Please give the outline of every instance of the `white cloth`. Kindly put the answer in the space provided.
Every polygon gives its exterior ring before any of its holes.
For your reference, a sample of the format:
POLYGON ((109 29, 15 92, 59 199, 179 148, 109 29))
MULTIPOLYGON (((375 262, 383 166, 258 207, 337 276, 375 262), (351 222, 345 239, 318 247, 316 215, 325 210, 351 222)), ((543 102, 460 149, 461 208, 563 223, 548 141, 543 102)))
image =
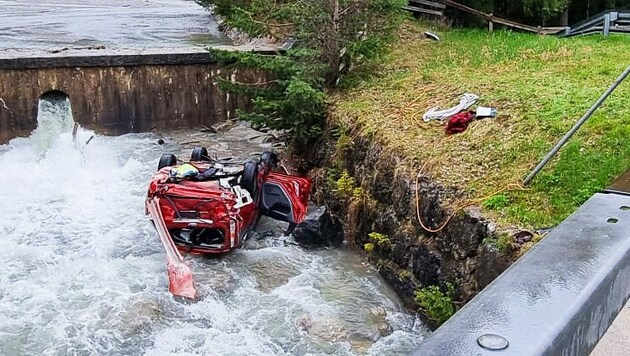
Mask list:
POLYGON ((428 122, 435 119, 439 119, 442 120, 454 115, 468 108, 474 104, 480 97, 475 94, 469 93, 465 93, 461 98, 459 104, 451 108, 443 110, 438 111, 436 107, 430 108, 427 112, 422 115, 423 121, 428 122))

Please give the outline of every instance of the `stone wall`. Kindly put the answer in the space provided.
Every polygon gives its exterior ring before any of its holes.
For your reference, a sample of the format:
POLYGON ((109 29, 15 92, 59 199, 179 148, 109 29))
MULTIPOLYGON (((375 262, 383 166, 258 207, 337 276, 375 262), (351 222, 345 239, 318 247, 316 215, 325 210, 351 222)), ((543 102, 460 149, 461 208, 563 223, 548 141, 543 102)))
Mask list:
MULTIPOLYGON (((316 180, 316 200, 321 204, 325 204, 344 222, 347 244, 363 251, 379 272, 398 293, 407 306, 416 309, 417 305, 414 300, 415 291, 431 285, 445 286, 448 281, 456 287, 456 304, 463 305, 507 268, 514 258, 493 250, 482 241, 496 234, 492 223, 483 218, 479 212, 473 208, 465 209, 456 214, 444 229, 433 234, 421 228, 416 216, 416 172, 405 168, 413 165, 404 164, 401 157, 366 138, 355 137, 342 148, 330 137, 320 149, 320 172, 316 180), (340 197, 337 178, 342 171, 347 171, 358 189, 353 197, 340 197), (384 235, 388 240, 381 243, 369 238, 371 231, 384 235), (366 244, 372 244, 373 251, 365 251, 366 244)), ((429 229, 436 229, 451 213, 447 203, 462 195, 458 190, 445 188, 431 181, 430 177, 424 175, 419 178, 419 203, 422 220, 429 229)), ((429 325, 437 326, 429 320, 425 320, 429 325)))

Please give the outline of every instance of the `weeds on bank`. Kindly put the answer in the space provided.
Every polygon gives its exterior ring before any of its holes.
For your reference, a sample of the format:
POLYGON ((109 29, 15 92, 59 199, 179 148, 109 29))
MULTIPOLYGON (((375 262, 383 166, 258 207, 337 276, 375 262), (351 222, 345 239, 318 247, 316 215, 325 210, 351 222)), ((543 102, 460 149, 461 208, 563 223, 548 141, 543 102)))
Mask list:
POLYGON ((376 232, 369 232, 368 237, 372 243, 382 247, 390 247, 392 243, 389 237, 386 235, 376 232))
POLYGON ((442 291, 438 286, 433 285, 420 289, 415 292, 415 299, 421 309, 427 317, 440 325, 450 318, 455 313, 456 309, 455 305, 453 302, 455 287, 450 283, 446 283, 446 291, 442 291))
POLYGON ((490 237, 483 240, 483 243, 490 247, 492 249, 504 253, 508 253, 517 247, 514 241, 514 238, 509 234, 502 234, 496 237, 490 237))
POLYGON ((333 190, 337 196, 343 199, 349 199, 353 201, 360 200, 364 196, 364 192, 362 188, 357 186, 356 182, 354 178, 350 176, 348 172, 344 170, 341 175, 336 181, 333 186, 333 190))
MULTIPOLYGON (((509 184, 519 182, 629 64, 630 43, 625 36, 612 36, 607 39, 596 36, 562 39, 515 32, 461 29, 440 31, 442 40, 438 42, 425 39, 421 35, 428 27, 422 23, 410 22, 404 26, 399 39, 375 76, 355 89, 344 91, 336 96, 333 119, 349 127, 353 126, 389 148, 418 161, 435 160, 432 170, 433 178, 446 185, 463 187, 472 198, 484 196, 509 184), (474 121, 465 133, 449 136, 444 135, 444 127, 436 122, 424 123, 420 117, 431 107, 445 108, 456 105, 464 92, 472 92, 481 96, 477 104, 498 108, 498 117, 474 121)), ((594 192, 604 187, 630 166, 630 84, 628 80, 619 87, 534 181, 530 190, 509 192, 487 200, 483 205, 487 212, 501 223, 538 227, 550 226, 559 223, 594 192)))

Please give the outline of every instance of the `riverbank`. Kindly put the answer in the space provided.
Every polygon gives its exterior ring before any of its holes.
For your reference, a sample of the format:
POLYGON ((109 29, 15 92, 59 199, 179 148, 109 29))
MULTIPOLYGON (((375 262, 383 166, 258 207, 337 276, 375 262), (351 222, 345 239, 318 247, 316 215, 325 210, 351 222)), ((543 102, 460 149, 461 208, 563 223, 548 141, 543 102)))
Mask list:
POLYGON ((319 150, 318 161, 321 168, 315 171, 318 201, 327 204, 345 223, 348 243, 363 251, 410 307, 418 307, 435 327, 482 289, 597 190, 606 186, 630 165, 630 126, 622 119, 630 113, 630 106, 626 103, 630 86, 623 84, 528 188, 522 187, 521 180, 625 68, 624 55, 630 47, 623 37, 601 38, 597 36, 563 39, 503 31, 491 33, 482 30, 434 28, 416 21, 405 23, 390 53, 358 84, 334 94, 328 134, 319 150), (445 135, 445 126, 437 122, 424 122, 421 115, 431 107, 446 108, 456 105, 463 93, 476 93, 480 98, 476 104, 498 109, 497 117, 473 121, 462 134, 445 135), (427 29, 437 32, 441 41, 428 40, 423 34, 427 29))
MULTIPOLYGON (((433 180, 445 186, 461 189, 467 198, 479 199, 519 182, 626 67, 630 45, 624 36, 612 36, 607 39, 596 36, 561 39, 514 32, 461 29, 438 29, 440 41, 429 40, 422 35, 430 26, 417 22, 407 22, 401 30, 399 39, 374 75, 363 84, 336 96, 331 124, 347 131, 354 131, 371 138, 398 153, 416 170, 425 165, 433 180), (443 124, 422 122, 422 114, 432 107, 446 108, 457 104, 461 95, 468 92, 480 95, 478 104, 496 108, 499 116, 473 122, 464 133, 446 136, 443 124)), ((530 189, 504 192, 480 201, 483 212, 504 227, 515 225, 530 229, 554 226, 565 218, 597 190, 603 188, 630 165, 630 125, 623 119, 630 114, 627 98, 630 94, 630 85, 623 83, 543 172, 534 181, 530 189)))

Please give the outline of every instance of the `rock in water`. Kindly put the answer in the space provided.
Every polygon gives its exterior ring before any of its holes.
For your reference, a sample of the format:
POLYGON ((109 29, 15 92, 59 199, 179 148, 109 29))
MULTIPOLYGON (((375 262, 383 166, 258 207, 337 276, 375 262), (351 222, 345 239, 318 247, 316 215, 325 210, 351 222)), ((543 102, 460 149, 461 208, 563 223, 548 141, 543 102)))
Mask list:
POLYGON ((310 207, 309 212, 306 218, 302 223, 298 224, 293 233, 295 240, 299 243, 303 245, 320 247, 325 246, 337 246, 341 245, 344 239, 343 228, 339 220, 333 217, 325 206, 320 207, 310 207))

